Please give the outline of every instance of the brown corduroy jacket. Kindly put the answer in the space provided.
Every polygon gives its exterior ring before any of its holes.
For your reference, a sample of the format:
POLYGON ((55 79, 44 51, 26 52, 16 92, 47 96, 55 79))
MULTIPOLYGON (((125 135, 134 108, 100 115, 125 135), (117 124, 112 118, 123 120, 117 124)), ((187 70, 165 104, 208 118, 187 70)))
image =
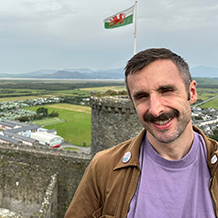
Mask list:
MULTIPOLYGON (((129 205, 134 194, 137 186, 140 173, 139 159, 138 159, 141 143, 146 130, 144 130, 137 136, 112 148, 97 153, 87 168, 70 205, 65 215, 65 218, 126 218, 129 210, 129 205), (131 159, 126 163, 122 161, 124 154, 129 151, 131 152, 131 159)), ((215 141, 206 137, 201 130, 193 126, 194 130, 202 135, 205 141, 207 149, 207 163, 211 173, 211 179, 209 188, 214 204, 214 208, 216 216, 218 218, 218 143, 215 141)))

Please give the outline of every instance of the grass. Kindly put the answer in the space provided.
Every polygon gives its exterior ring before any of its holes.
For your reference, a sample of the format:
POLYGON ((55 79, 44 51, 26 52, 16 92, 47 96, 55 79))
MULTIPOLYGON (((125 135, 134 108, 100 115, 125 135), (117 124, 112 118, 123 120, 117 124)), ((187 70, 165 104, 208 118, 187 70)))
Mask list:
MULTIPOLYGON (((69 96, 71 97, 75 97, 77 96, 86 98, 89 94, 90 91, 103 92, 107 91, 108 90, 115 90, 120 91, 125 90, 125 86, 107 86, 103 87, 81 88, 70 90, 64 90, 54 91, 35 89, 10 89, 16 93, 4 93, 6 94, 1 93, 0 100, 0 102, 12 101, 23 100, 47 97, 53 97, 51 96, 58 97, 65 97, 69 96), (25 96, 24 96, 25 92, 27 92, 31 95, 25 96), (16 96, 14 97, 12 96, 16 94, 21 96, 16 96)), ((0 91, 2 90, 1 88, 0 91)))
MULTIPOLYGON (((86 106, 81 106, 69 104, 55 104, 53 105, 44 105, 43 107, 47 108, 48 109, 48 113, 50 113, 54 110, 59 113, 59 115, 58 119, 46 119, 36 122, 39 122, 38 126, 39 125, 43 126, 44 128, 51 129, 56 129, 58 135, 59 135, 65 139, 65 141, 79 146, 84 146, 84 144, 87 146, 91 146, 91 108, 86 106)), ((42 106, 39 106, 35 107, 28 107, 24 109, 32 110, 36 111, 36 109, 42 106)))
POLYGON ((58 118, 48 118, 46 119, 38 120, 31 122, 34 124, 41 126, 53 125, 56 124, 66 122, 65 120, 62 120, 58 118))
POLYGON ((200 99, 204 101, 208 99, 217 95, 218 91, 218 89, 209 89, 205 91, 205 89, 199 88, 197 89, 198 99, 200 99))
POLYGON ((54 108, 55 110, 58 109, 66 109, 67 107, 67 110, 81 112, 89 114, 91 114, 91 108, 87 106, 74 105, 70 104, 65 104, 66 103, 62 104, 58 104, 46 105, 47 108, 54 108))
POLYGON ((108 90, 112 90, 121 91, 126 90, 125 86, 106 86, 104 87, 100 87, 86 88, 82 88, 79 90, 86 90, 100 92, 104 92, 108 90))
POLYGON ((20 97, 10 97, 0 98, 0 102, 14 101, 21 100, 33 99, 42 97, 43 96, 38 97, 40 96, 22 96, 20 97))
POLYGON ((208 108, 212 107, 217 110, 218 110, 218 98, 214 99, 200 106, 200 107, 205 109, 208 108))
MULTIPOLYGON (((218 89, 209 89, 201 88, 197 88, 197 95, 198 99, 202 99, 200 100, 204 101, 213 97, 217 96, 218 94, 218 89)), ((218 110, 218 98, 216 98, 212 100, 208 102, 207 102, 204 104, 200 105, 201 108, 208 108, 213 107, 213 108, 218 110)))
POLYGON ((78 96, 87 95, 89 96, 89 90, 92 88, 88 88, 86 89, 80 89, 70 90, 66 90, 56 91, 56 95, 58 92, 58 94, 64 96, 62 95, 67 96, 76 96, 80 95, 78 96))
POLYGON ((66 148, 63 148, 63 150, 79 150, 76 148, 68 147, 64 147, 66 148))

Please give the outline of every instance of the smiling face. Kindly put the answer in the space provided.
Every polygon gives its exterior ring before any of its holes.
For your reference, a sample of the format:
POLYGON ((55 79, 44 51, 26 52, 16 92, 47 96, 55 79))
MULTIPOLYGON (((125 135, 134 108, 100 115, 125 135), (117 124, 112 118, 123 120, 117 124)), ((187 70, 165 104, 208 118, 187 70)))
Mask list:
POLYGON ((196 86, 196 82, 192 81, 189 88, 190 96, 190 101, 188 101, 188 94, 183 80, 175 64, 169 60, 156 60, 136 73, 128 75, 127 79, 130 95, 138 115, 140 121, 147 130, 149 141, 164 143, 169 143, 173 142, 182 136, 182 137, 186 137, 188 132, 192 130, 191 115, 191 111, 190 104, 194 103, 197 99, 196 86))

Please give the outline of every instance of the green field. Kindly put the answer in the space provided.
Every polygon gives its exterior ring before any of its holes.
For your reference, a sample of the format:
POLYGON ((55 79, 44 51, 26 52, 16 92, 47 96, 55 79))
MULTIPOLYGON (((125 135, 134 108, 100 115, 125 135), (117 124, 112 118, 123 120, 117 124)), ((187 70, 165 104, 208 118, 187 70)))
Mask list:
MULTIPOLYGON (((66 142, 72 143, 72 144, 80 146, 91 146, 91 109, 90 107, 74 105, 70 104, 55 104, 53 105, 44 105, 43 107, 47 108, 48 109, 48 113, 50 113, 54 110, 58 112, 59 114, 59 118, 55 118, 45 119, 32 122, 34 123, 48 129, 55 129, 57 130, 57 134, 64 138, 66 142)), ((36 107, 28 107, 24 109, 32 110, 36 111, 38 107, 42 106, 38 106, 36 107)))
MULTIPOLYGON (((200 102, 200 101, 204 101, 208 99, 212 98, 218 95, 218 89, 214 89, 210 88, 212 89, 206 88, 208 89, 202 88, 197 88, 197 99, 198 99, 196 103, 196 104, 200 102)), ((208 108, 213 107, 213 108, 218 110, 218 98, 216 98, 212 100, 201 105, 199 106, 202 108, 208 108)))
POLYGON ((212 107, 217 110, 218 110, 218 98, 214 99, 206 103, 205 103, 199 107, 206 109, 207 108, 208 108, 212 107))
MULTIPOLYGON (((52 96, 55 97, 85 98, 89 97, 89 91, 95 91, 100 92, 110 90, 125 90, 124 83, 119 81, 95 81, 93 82, 89 81, 57 80, 47 80, 0 80, 0 102, 10 101, 14 101, 30 99, 50 97, 52 96)), ((53 110, 59 113, 59 118, 52 118, 34 121, 34 123, 45 128, 50 129, 56 129, 58 134, 66 140, 64 141, 80 146, 91 146, 91 108, 86 106, 80 106, 71 101, 70 104, 66 104, 42 105, 48 109, 48 113, 51 113, 53 110)), ((25 109, 36 111, 38 107, 42 107, 42 106, 38 106, 34 107, 29 107, 25 109)))
POLYGON ((209 89, 197 88, 197 91, 198 99, 204 100, 203 101, 215 96, 218 95, 218 89, 209 89))
POLYGON ((86 88, 82 88, 81 90, 91 91, 100 92, 104 92, 108 90, 112 90, 121 91, 126 90, 125 86, 106 86, 104 87, 100 87, 86 88))
POLYGON ((41 98, 38 96, 22 96, 18 97, 6 97, 0 98, 0 102, 14 101, 23 100, 32 99, 37 98, 41 98))

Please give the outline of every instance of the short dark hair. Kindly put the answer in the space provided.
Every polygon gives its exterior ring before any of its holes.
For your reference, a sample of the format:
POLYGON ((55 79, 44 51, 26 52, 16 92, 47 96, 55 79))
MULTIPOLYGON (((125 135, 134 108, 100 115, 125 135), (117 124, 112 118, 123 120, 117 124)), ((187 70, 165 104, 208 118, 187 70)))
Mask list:
POLYGON ((131 99, 130 92, 128 86, 127 79, 128 75, 137 73, 139 71, 153 62, 157 60, 171 60, 177 67, 184 82, 188 95, 188 100, 189 98, 189 87, 192 80, 188 64, 186 62, 183 58, 178 55, 174 53, 170 50, 165 48, 150 48, 152 49, 147 49, 138 53, 131 58, 127 63, 126 67, 125 68, 125 80, 127 91, 131 99))

